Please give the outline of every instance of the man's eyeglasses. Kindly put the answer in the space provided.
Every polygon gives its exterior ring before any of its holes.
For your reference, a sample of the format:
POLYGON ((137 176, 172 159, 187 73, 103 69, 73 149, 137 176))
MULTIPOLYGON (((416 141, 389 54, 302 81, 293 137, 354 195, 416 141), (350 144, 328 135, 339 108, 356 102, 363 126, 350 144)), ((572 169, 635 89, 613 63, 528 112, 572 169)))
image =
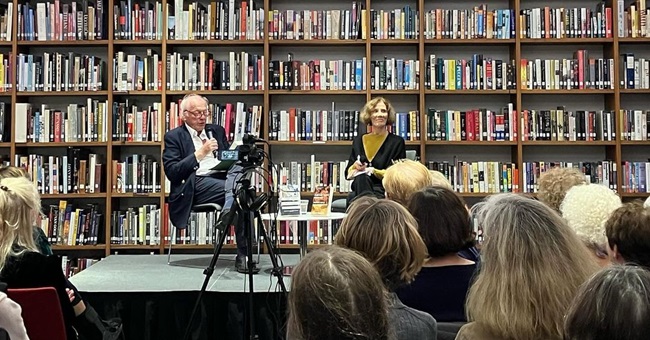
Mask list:
POLYGON ((187 110, 185 112, 189 113, 191 115, 196 118, 201 118, 199 117, 205 116, 205 117, 209 116, 210 112, 208 110, 204 111, 200 111, 196 112, 187 110))

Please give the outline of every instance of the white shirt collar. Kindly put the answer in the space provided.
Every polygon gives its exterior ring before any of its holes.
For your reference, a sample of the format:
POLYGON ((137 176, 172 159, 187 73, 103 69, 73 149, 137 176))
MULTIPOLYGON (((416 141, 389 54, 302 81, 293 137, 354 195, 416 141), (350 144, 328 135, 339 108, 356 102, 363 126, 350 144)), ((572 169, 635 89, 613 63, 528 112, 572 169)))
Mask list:
POLYGON ((199 136, 198 132, 195 129, 191 128, 186 122, 185 125, 188 130, 189 131, 192 138, 197 136, 202 139, 207 139, 207 135, 205 129, 205 127, 199 136))

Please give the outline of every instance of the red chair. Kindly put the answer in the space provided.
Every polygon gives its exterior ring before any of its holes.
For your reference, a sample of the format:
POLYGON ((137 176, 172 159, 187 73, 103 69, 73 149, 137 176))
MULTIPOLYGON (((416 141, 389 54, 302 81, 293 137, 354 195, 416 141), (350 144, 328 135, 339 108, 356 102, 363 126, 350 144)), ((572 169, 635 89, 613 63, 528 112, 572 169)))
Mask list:
POLYGON ((44 287, 40 288, 18 289, 7 289, 7 296, 20 305, 22 310, 22 315, 28 336, 32 340, 66 340, 66 330, 59 299, 56 290, 52 287, 44 287))

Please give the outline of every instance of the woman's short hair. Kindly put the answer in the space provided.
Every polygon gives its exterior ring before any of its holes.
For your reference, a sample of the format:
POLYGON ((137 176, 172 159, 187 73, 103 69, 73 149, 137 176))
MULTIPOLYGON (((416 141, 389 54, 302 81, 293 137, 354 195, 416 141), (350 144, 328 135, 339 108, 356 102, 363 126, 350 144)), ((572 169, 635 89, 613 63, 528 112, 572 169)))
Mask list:
POLYGON ((574 186, 583 184, 587 184, 587 182, 584 174, 577 169, 570 167, 558 167, 551 169, 540 176, 538 180, 538 187, 537 198, 542 202, 546 204, 555 210, 558 211, 567 191, 574 186))
POLYGON ((453 187, 450 182, 445 176, 444 174, 436 170, 429 170, 429 172, 431 176, 431 185, 434 186, 443 187, 447 188, 454 191, 453 187))
POLYGON ((617 252, 621 255, 626 262, 631 262, 645 267, 650 269, 650 208, 645 208, 643 202, 639 200, 635 200, 624 204, 612 213, 605 226, 605 230, 610 248, 616 247, 617 252))
POLYGON ((596 261, 585 252, 582 242, 557 213, 541 202, 515 194, 496 194, 488 198, 482 208, 485 239, 481 250, 482 260, 481 269, 468 294, 467 307, 468 319, 476 322, 489 332, 500 338, 535 339, 562 338, 562 318, 577 290, 598 268, 596 261))
POLYGON ((564 326, 564 339, 569 340, 616 339, 636 340, 647 339, 650 333, 650 272, 640 267, 615 265, 606 268, 596 274, 586 283, 581 287, 568 312, 564 326))
POLYGON ((363 340, 376 339, 391 339, 385 288, 377 271, 369 261, 352 250, 334 246, 330 246, 309 253, 297 266, 292 275, 291 289, 288 299, 288 334, 290 339, 304 340, 347 339, 363 340))
POLYGON ((578 185, 569 189, 560 207, 561 214, 568 224, 577 234, 587 246, 601 250, 606 250, 607 239, 605 231, 605 225, 608 219, 614 211, 622 205, 621 199, 615 192, 603 185, 595 184, 589 184, 585 185, 578 185))
POLYGON ((387 168, 383 178, 382 183, 389 199, 397 202, 405 206, 407 205, 412 194, 426 187, 431 185, 431 177, 428 169, 422 163, 407 159, 397 161, 387 168))
POLYGON ((29 179, 30 178, 28 172, 24 169, 19 167, 11 166, 0 166, 0 180, 6 178, 24 177, 29 179))
POLYGON ((387 288, 392 291, 401 285, 410 283, 421 269, 427 255, 425 245, 417 230, 417 222, 403 206, 395 202, 370 196, 363 196, 354 201, 349 207, 348 214, 342 223, 335 237, 335 244, 358 251, 376 266, 387 288))
POLYGON ((387 125, 392 125, 395 121, 395 110, 390 101, 383 97, 377 97, 372 99, 365 104, 360 114, 360 119, 363 124, 370 124, 371 120, 372 110, 376 107, 378 103, 383 102, 387 109, 388 115, 386 122, 387 125))
POLYGON ((471 239, 471 226, 469 213, 462 198, 448 188, 440 187, 428 187, 413 194, 408 205, 409 210, 418 223, 418 230, 426 245, 430 257, 440 257, 463 250, 471 239))
POLYGON ((28 250, 37 252, 38 250, 34 241, 33 234, 33 224, 41 208, 40 197, 36 188, 31 181, 24 177, 14 177, 10 178, 5 178, 0 180, 0 272, 4 266, 8 257, 16 255, 28 250), (22 249, 17 253, 12 249, 15 244, 22 249))

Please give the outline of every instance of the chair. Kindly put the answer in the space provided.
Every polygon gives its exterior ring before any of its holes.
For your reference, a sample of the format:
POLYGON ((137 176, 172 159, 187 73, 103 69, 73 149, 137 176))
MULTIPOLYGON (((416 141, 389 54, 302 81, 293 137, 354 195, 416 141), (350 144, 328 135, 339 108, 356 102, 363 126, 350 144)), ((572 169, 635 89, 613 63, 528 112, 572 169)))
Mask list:
POLYGON ((67 340, 66 329, 60 302, 56 290, 52 287, 43 287, 39 288, 13 289, 7 289, 7 296, 21 306, 23 319, 28 335, 31 340, 67 340))
MULTIPOLYGON (((218 220, 222 207, 221 205, 214 203, 207 203, 203 204, 199 204, 192 207, 191 212, 199 213, 208 212, 215 212, 215 218, 213 221, 214 224, 209 227, 214 228, 218 220)), ((172 242, 172 237, 175 237, 176 231, 176 227, 172 225, 172 231, 170 235, 168 257, 168 264, 171 264, 172 242)), ((218 241, 218 235, 215 235, 215 236, 218 241)))
MULTIPOLYGON (((337 199, 332 202, 331 209, 332 212, 338 212, 345 213, 347 209, 347 198, 343 198, 341 199, 337 199)), ((414 150, 406 150, 406 158, 412 160, 416 160, 417 156, 417 152, 414 150)))

